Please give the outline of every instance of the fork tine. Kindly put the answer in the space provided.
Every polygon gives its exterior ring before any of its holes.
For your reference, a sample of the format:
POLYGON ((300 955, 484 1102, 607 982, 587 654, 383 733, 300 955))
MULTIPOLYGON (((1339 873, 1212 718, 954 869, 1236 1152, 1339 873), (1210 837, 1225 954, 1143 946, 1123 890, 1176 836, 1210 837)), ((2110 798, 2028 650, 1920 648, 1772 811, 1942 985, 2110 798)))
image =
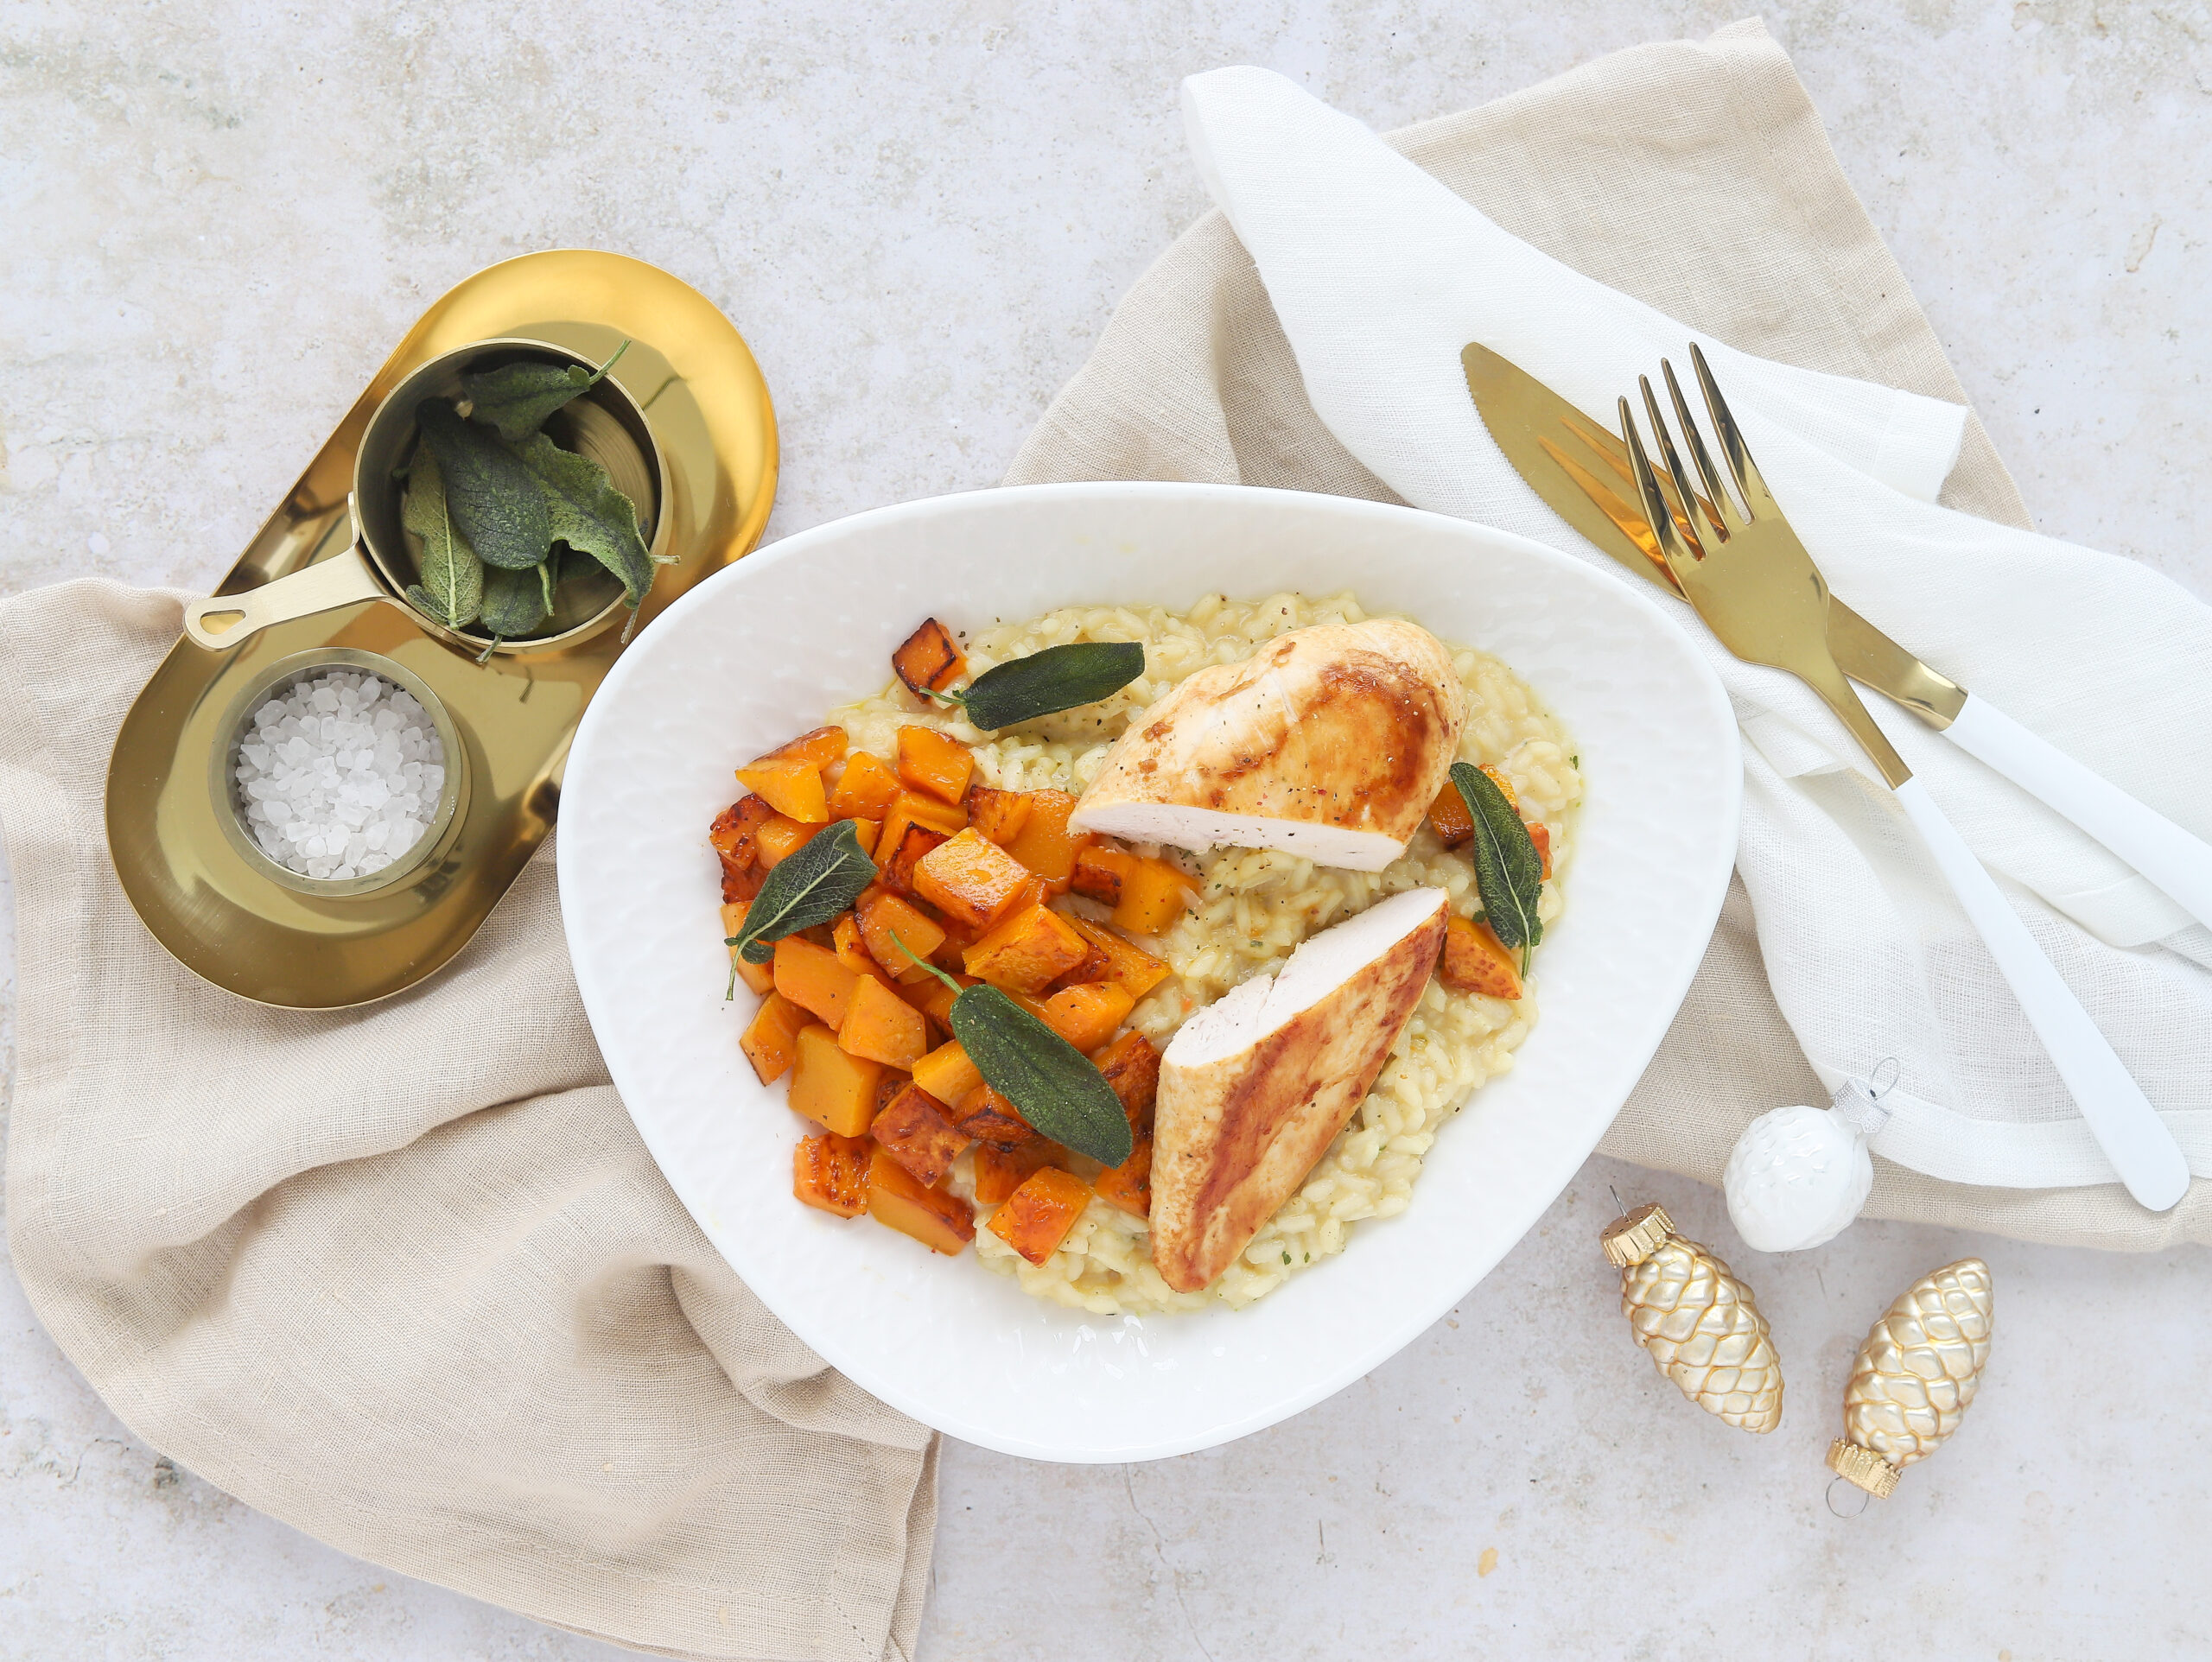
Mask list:
POLYGON ((1693 364, 1707 405, 1714 422, 1717 437, 1749 513, 1755 518, 1764 512, 1778 515, 1780 511, 1743 439, 1743 435, 1717 385, 1700 348, 1693 341, 1690 349, 1693 364))
MULTIPOLYGON (((1562 417, 1560 424, 1617 477, 1624 487, 1633 492, 1637 486, 1625 446, 1620 439, 1587 421, 1572 414, 1562 417)), ((1686 540, 1695 536, 1694 527, 1668 475, 1661 473, 1658 479, 1674 517, 1686 540)), ((1591 485, 1577 479, 1587 493, 1595 494, 1591 485)), ((1714 513, 1711 504, 1700 502, 1709 515, 1714 513)), ((1543 441, 1548 451, 1554 448, 1548 441, 1543 441)), ((1646 549, 1657 560, 1656 549, 1646 549)), ((1554 460, 1560 459, 1554 449, 1554 460)))
POLYGON ((1648 377, 1639 377, 1639 386, 1649 418, 1652 423, 1662 458, 1680 498, 1686 505, 1695 504, 1693 539, 1701 550, 1726 541, 1726 532, 1711 517, 1690 482, 1648 377))
POLYGON ((1683 571, 1691 568, 1698 556, 1676 524, 1643 444, 1626 397, 1618 399, 1618 414, 1648 525, 1657 533, 1658 546, 1680 584, 1683 571))
MULTIPOLYGON (((1679 587, 1640 506, 1635 505, 1549 437, 1539 437, 1538 443, 1550 459, 1622 534, 1625 536, 1651 563, 1660 576, 1679 592, 1679 587)), ((1632 491, 1634 484, 1624 455, 1620 467, 1632 491)))
POLYGON ((1748 523, 1737 510, 1736 504, 1721 482, 1701 433, 1690 411, 1670 361, 1662 358, 1662 369, 1676 419, 1682 430, 1683 443, 1689 452, 1710 499, 1704 504, 1725 537, 1732 528, 1748 523))

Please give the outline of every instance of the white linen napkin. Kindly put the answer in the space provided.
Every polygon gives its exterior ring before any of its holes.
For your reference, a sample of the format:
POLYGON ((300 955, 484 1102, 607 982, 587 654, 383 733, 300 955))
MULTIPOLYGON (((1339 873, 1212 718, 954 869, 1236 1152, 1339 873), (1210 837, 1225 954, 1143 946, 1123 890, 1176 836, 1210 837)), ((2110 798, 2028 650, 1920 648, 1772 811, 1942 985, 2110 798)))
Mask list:
MULTIPOLYGON (((1350 452, 1409 503, 1535 537, 1617 574, 1618 568, 1543 504, 1506 462, 1471 406, 1458 354, 1478 340, 1535 375, 1610 428, 1616 396, 1699 340, 1778 500, 1840 595, 1935 666, 2199 836, 2212 835, 2212 611, 2142 566, 1935 505, 1961 442, 1962 407, 1738 353, 1519 242, 1364 128, 1270 72, 1230 67, 1186 80, 1183 101, 1191 144, 1212 195, 1256 263, 1318 415, 1350 452)), ((1876 1151, 1929 1175, 1962 1183, 2043 1188, 2111 1183, 2114 1176, 1995 967, 1877 775, 1832 714, 1791 677, 1735 661, 1682 606, 1678 612, 1733 697, 1745 739, 1746 795, 1739 859, 1775 997, 1816 1071, 1830 1087, 1891 1056, 1903 1069, 1876 1151)), ((2074 827, 1885 701, 1869 695, 1877 720, 1981 858, 2171 1126, 2197 1175, 2212 1177, 2212 934, 2074 827)), ((1665 215, 1665 182, 1653 181, 1652 213, 1665 215)))

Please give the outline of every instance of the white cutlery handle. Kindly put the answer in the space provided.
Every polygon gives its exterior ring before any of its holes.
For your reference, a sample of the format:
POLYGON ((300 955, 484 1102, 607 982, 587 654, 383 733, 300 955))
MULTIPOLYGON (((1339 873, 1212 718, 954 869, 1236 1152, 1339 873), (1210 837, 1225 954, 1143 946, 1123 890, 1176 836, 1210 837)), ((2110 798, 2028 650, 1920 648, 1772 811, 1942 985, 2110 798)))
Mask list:
POLYGON ((1956 719, 1944 730, 1946 738, 2057 812, 2131 866, 2201 923, 2212 928, 2212 847, 2008 717, 1981 697, 1969 696, 1956 719))
POLYGON ((2164 1211, 2179 1202, 2191 1180, 2186 1158, 2145 1094, 1991 878, 1916 777, 1898 787, 1895 794, 1926 842, 1961 904, 1985 942, 2121 1182, 2138 1202, 2152 1211, 2164 1211))

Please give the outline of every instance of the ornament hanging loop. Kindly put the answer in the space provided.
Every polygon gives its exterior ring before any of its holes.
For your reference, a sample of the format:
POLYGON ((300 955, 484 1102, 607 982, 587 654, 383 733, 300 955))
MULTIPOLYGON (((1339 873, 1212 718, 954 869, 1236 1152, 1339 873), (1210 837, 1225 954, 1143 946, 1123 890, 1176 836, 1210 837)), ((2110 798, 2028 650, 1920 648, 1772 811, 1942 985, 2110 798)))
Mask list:
POLYGON ((1828 1510, 1837 1518, 1847 1520, 1859 1516, 1871 1503, 1872 1496, 1870 1492, 1848 1482, 1843 1477, 1833 1478, 1826 1491, 1825 1499, 1828 1510), (1857 1497, 1857 1504, 1847 1511, 1837 1505, 1837 1490, 1840 1485, 1849 1494, 1857 1497))

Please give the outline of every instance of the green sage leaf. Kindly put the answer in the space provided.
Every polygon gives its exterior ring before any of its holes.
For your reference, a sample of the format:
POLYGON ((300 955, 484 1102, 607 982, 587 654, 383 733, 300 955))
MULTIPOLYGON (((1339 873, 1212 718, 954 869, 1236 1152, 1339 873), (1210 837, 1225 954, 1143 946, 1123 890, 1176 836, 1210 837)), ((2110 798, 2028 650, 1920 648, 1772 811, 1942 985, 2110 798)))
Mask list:
POLYGON ((1121 1101, 1096 1064, 1052 1029, 996 988, 982 984, 962 990, 949 1012, 952 1032, 988 1085, 1012 1101, 1029 1125, 1043 1135, 1110 1166, 1119 1166, 1129 1158, 1134 1145, 1130 1126, 1121 1101))
POLYGON ((1469 809, 1475 830, 1470 847, 1484 911, 1491 929, 1506 947, 1521 948, 1522 973, 1527 972, 1530 949, 1540 943, 1543 929, 1536 913, 1541 886, 1541 860, 1519 814, 1494 781, 1473 765, 1459 761, 1451 768, 1451 777, 1469 809))
POLYGON ((493 428, 509 445, 518 444, 537 432, 551 415, 601 381, 632 343, 626 339, 609 358, 593 371, 576 365, 561 365, 537 359, 520 360, 488 371, 461 376, 462 394, 470 404, 469 420, 493 428))
POLYGON ((773 942, 812 926, 827 923, 849 909, 879 872, 859 845, 854 822, 846 819, 818 833, 771 871, 750 906, 743 931, 732 940, 747 963, 763 964, 772 960, 773 942))
POLYGON ((474 619, 481 606, 484 586, 484 566, 454 528, 447 504, 443 479, 432 451, 422 446, 411 465, 402 504, 402 526, 422 539, 420 588, 410 588, 410 598, 423 610, 450 628, 460 629, 474 619))
POLYGON ((480 618, 481 631, 502 640, 520 638, 532 633, 548 613, 539 567, 519 571, 494 568, 486 572, 480 618))
POLYGON ((976 679, 964 692, 944 695, 964 706, 969 720, 981 730, 997 730, 1105 699, 1144 673, 1145 651, 1141 643, 1078 643, 1056 645, 995 667, 976 679))
POLYGON ((541 432, 525 439, 515 452, 535 480, 548 516, 551 536, 595 559, 622 582, 628 604, 634 609, 642 600, 656 570, 641 536, 635 506, 596 461, 558 447, 541 432))
POLYGON ((454 525, 485 565, 505 570, 526 571, 543 561, 555 536, 545 495, 524 462, 486 430, 463 421, 446 400, 428 399, 416 409, 417 424, 442 477, 446 503, 454 525))

